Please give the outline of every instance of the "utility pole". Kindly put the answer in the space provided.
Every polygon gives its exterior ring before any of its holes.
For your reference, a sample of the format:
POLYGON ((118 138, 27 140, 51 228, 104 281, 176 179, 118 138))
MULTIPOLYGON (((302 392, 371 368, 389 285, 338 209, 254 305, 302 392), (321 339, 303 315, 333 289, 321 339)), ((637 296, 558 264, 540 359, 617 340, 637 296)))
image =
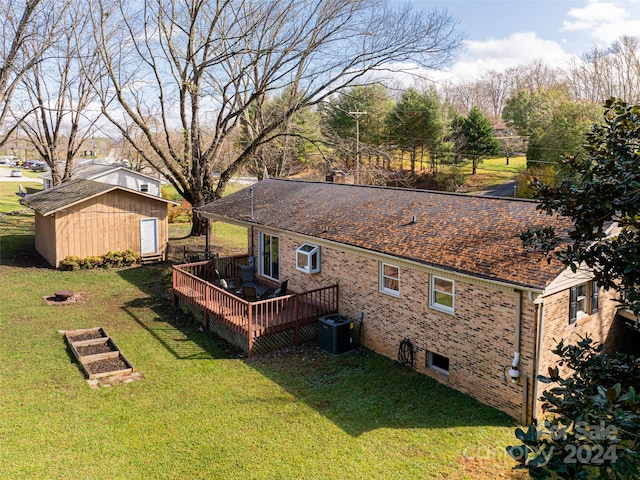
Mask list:
POLYGON ((367 111, 349 111, 348 114, 354 116, 356 120, 356 168, 355 183, 359 185, 359 182, 360 153, 359 130, 359 126, 360 116, 367 114, 367 111))

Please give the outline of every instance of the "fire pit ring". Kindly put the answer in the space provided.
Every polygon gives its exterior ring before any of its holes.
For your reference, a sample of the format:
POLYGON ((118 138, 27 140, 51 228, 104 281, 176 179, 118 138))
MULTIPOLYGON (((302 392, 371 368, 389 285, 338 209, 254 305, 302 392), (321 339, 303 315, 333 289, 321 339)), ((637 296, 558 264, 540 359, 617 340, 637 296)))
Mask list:
POLYGON ((74 293, 70 290, 59 290, 54 293, 55 300, 60 301, 66 301, 73 298, 74 297, 74 293))

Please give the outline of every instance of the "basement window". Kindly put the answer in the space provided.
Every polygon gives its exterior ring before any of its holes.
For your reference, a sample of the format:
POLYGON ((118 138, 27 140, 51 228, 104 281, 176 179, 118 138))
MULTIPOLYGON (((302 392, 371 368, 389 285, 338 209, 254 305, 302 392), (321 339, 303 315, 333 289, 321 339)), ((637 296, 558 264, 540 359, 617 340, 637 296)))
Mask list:
POLYGON ((427 363, 428 367, 433 369, 441 373, 448 375, 449 373, 449 358, 438 354, 434 352, 429 351, 427 355, 427 363))
POLYGON ((311 274, 320 272, 320 247, 316 245, 305 243, 296 250, 296 269, 311 274))

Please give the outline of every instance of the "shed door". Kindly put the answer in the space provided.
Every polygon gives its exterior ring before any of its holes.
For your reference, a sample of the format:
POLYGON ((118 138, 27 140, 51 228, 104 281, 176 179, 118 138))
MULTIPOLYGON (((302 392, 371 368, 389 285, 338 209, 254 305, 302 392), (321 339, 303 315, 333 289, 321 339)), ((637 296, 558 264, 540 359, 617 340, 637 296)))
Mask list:
POLYGON ((147 219, 141 219, 140 223, 141 241, 141 255, 144 255, 158 252, 158 218, 149 218, 147 219))

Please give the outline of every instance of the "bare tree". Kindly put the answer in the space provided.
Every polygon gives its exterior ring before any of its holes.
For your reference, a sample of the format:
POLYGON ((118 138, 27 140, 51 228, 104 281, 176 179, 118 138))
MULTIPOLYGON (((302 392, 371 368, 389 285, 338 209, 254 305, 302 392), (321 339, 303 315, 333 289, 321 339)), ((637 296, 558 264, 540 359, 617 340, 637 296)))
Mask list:
POLYGON ((95 48, 90 41, 92 37, 91 22, 87 20, 87 5, 82 2, 76 2, 74 9, 63 16, 60 32, 51 48, 47 57, 33 66, 23 77, 22 83, 30 114, 25 118, 22 128, 39 155, 51 168, 53 185, 71 178, 74 158, 83 145, 95 133, 95 125, 100 115, 96 94, 92 86, 99 74, 95 48), (89 109, 93 103, 94 110, 89 109))
POLYGON ((506 71, 511 81, 511 93, 521 90, 527 90, 531 91, 544 90, 558 86, 564 83, 562 73, 559 69, 546 65, 541 58, 529 64, 520 66, 506 71))
MULTIPOLYGON (((442 66, 459 43, 454 21, 448 14, 436 11, 426 13, 412 11, 409 6, 392 6, 384 0, 275 0, 268 2, 245 0, 167 0, 119 1, 95 0, 94 23, 103 66, 110 82, 97 84, 104 106, 104 112, 124 137, 158 170, 166 170, 179 193, 196 208, 221 195, 229 180, 249 162, 257 150, 282 134, 280 128, 297 112, 316 105, 343 88, 363 81, 368 73, 387 70, 392 62, 414 62, 418 65, 431 68, 442 66), (212 173, 220 167, 225 139, 236 134, 242 124, 251 140, 242 145, 222 171, 217 186, 213 184, 212 173), (257 122, 254 113, 264 111, 265 101, 286 91, 285 102, 276 114, 257 122), (130 123, 137 126, 154 150, 150 156, 128 132, 130 123), (171 134, 172 130, 182 132, 177 141, 171 134), (202 132, 208 127, 212 132, 206 139, 202 132), (155 118, 159 129, 147 120, 155 118), (110 40, 113 30, 119 35, 110 40)), ((203 233, 203 222, 195 215, 192 234, 203 233)))
POLYGON ((3 130, 2 128, 12 114, 12 101, 17 88, 25 74, 33 68, 41 59, 43 55, 51 45, 56 35, 61 15, 68 9, 68 2, 63 0, 28 0, 20 3, 13 0, 0 0, 0 18, 4 19, 0 25, 0 42, 2 59, 0 59, 0 133, 0 146, 5 143, 18 126, 21 119, 28 112, 20 111, 17 118, 13 118, 10 127, 3 130))
POLYGON ((446 81, 441 86, 443 102, 450 105, 461 115, 466 116, 473 106, 480 103, 478 93, 478 86, 477 82, 466 81, 457 83, 446 81))
POLYGON ((494 122, 500 120, 506 100, 511 95, 511 83, 506 72, 500 72, 492 70, 484 74, 479 81, 479 89, 482 93, 484 101, 479 104, 486 107, 481 110, 494 122), (490 109, 487 111, 486 106, 490 109))
POLYGON ((638 103, 640 99, 640 40, 636 37, 623 36, 606 50, 596 46, 580 59, 575 60, 567 72, 567 80, 577 98, 599 103, 603 103, 610 97, 622 98, 630 103, 638 103))

